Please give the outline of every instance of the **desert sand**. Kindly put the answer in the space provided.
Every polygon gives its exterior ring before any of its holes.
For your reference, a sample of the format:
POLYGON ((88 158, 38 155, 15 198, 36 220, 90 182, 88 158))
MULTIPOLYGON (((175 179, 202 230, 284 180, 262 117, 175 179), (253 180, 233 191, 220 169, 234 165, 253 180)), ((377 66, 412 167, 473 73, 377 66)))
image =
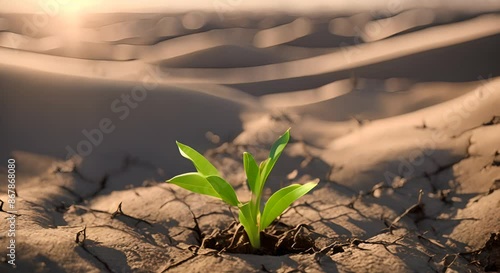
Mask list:
POLYGON ((206 10, 163 12, 105 13, 79 15, 55 14, 42 24, 30 13, 0 13, 0 158, 0 198, 2 202, 0 233, 0 272, 268 272, 480 272, 500 270, 500 57, 500 18, 493 0, 474 7, 463 4, 453 8, 439 0, 433 7, 416 2, 395 11, 375 0, 372 7, 319 12, 259 12, 244 4, 246 12, 206 10), (236 210, 213 198, 192 193, 163 181, 194 168, 177 153, 176 139, 203 152, 233 186, 242 201, 250 197, 241 160, 243 151, 251 151, 260 161, 266 157, 272 142, 289 127, 293 138, 267 181, 265 196, 286 185, 320 179, 319 186, 293 204, 273 226, 290 229, 302 225, 300 232, 315 243, 311 250, 281 255, 260 255, 202 248, 202 241, 215 231, 228 229, 237 218, 236 210), (8 197, 8 159, 16 160, 16 197, 8 197), (9 262, 9 219, 15 218, 15 270, 9 262), (8 199, 15 199, 15 213, 9 213, 8 199))

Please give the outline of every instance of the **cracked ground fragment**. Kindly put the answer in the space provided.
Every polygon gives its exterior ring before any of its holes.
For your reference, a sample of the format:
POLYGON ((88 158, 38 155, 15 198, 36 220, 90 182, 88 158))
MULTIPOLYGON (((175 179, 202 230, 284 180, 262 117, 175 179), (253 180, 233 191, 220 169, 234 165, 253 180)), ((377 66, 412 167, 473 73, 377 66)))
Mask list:
MULTIPOLYGON (((278 256, 267 256, 221 253, 199 248, 202 237, 216 229, 224 229, 234 221, 236 213, 220 202, 209 197, 197 195, 161 182, 164 174, 151 164, 122 155, 84 161, 63 161, 27 153, 14 154, 21 168, 18 183, 19 228, 18 232, 19 270, 29 272, 204 272, 209 268, 246 272, 290 272, 294 270, 305 272, 440 272, 466 269, 476 273, 483 270, 459 253, 474 251, 482 247, 500 226, 498 179, 498 123, 484 123, 491 119, 493 101, 484 102, 488 113, 470 113, 463 123, 463 128, 447 129, 447 124, 437 122, 441 105, 407 116, 410 121, 397 127, 392 119, 368 123, 321 147, 308 147, 308 139, 294 140, 274 170, 265 193, 267 198, 272 191, 293 182, 304 182, 317 177, 321 179, 320 185, 310 194, 303 197, 280 217, 280 223, 291 226, 305 224, 311 227, 320 249, 336 246, 343 250, 278 256), (411 173, 407 168, 414 151, 422 151, 419 140, 432 140, 436 131, 447 141, 436 142, 411 173), (76 244, 75 237, 86 226, 85 241, 76 244), (388 170, 395 174, 387 181, 385 175, 388 170), (379 130, 390 135, 382 138, 379 130)), ((235 187, 240 197, 248 196, 240 159, 242 150, 250 149, 260 158, 268 153, 265 145, 250 146, 241 136, 236 143, 225 144, 207 152, 208 156, 235 187)), ((272 124, 280 128, 290 126, 301 129, 300 120, 274 118, 272 124)), ((256 124, 247 131, 247 135, 258 135, 256 124)), ((4 244, 8 237, 1 236, 0 243, 4 244)), ((5 226, 0 226, 0 233, 5 235, 5 226)), ((0 263, 0 270, 6 268, 6 263, 0 263)))
MULTIPOLYGON (((91 208, 91 201, 97 196, 101 195, 102 187, 97 183, 83 179, 81 174, 74 173, 70 167, 54 172, 54 165, 61 166, 73 163, 51 160, 46 164, 47 169, 42 171, 36 167, 28 168, 29 172, 18 176, 20 194, 17 200, 17 207, 21 214, 16 221, 19 227, 16 236, 18 253, 23 253, 18 258, 18 270, 30 272, 149 272, 154 269, 144 261, 145 257, 152 260, 168 260, 177 250, 167 248, 172 242, 165 227, 161 224, 156 226, 132 225, 125 220, 111 219, 111 212, 91 208), (85 251, 74 241, 75 235, 83 226, 87 226, 87 237, 84 243, 86 247, 85 251)), ((19 165, 29 166, 33 162, 39 162, 41 157, 34 155, 22 154, 17 160, 19 165)), ((129 190, 131 196, 137 196, 133 190, 129 190)), ((112 175, 117 170, 110 170, 112 175)), ((127 185, 116 185, 123 188, 127 185)), ((7 238, 2 236, 2 242, 7 238)), ((146 216, 138 213, 139 217, 146 216)), ((111 206, 106 209, 112 211, 111 206)), ((131 210, 131 214, 136 212, 131 210)))

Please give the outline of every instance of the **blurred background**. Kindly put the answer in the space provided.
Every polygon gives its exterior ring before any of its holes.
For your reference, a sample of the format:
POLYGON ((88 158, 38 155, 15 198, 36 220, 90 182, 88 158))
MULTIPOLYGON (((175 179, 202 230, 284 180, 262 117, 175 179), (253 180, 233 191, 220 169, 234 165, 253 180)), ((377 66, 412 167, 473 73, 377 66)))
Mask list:
POLYGON ((262 113, 283 112, 347 127, 340 134, 355 124, 404 114, 460 96, 472 90, 481 81, 500 74, 500 28, 500 1, 297 1, 202 0, 194 1, 4 1, 0 2, 0 155, 4 161, 16 149, 65 159, 77 154, 85 158, 113 154, 132 154, 171 171, 186 166, 178 162, 174 140, 192 143, 201 150, 232 140, 243 131, 249 120, 262 113))

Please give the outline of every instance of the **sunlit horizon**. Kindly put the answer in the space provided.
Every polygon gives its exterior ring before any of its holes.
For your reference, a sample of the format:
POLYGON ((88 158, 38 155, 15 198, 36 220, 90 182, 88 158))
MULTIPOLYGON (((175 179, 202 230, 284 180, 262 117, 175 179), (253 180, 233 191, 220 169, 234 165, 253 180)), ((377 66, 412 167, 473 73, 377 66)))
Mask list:
POLYGON ((407 1, 394 3, 390 1, 378 0, 355 1, 343 0, 332 1, 328 0, 312 0, 308 1, 296 0, 289 1, 285 0, 268 1, 260 0, 249 1, 237 0, 216 0, 210 1, 200 0, 178 1, 165 1, 157 0, 142 2, 130 0, 107 0, 78 0, 74 1, 66 0, 58 0, 38 1, 34 0, 16 1, 0 0, 0 13, 49 13, 61 10, 67 13, 101 13, 122 12, 126 13, 159 12, 185 12, 191 10, 196 10, 210 12, 276 11, 288 13, 296 13, 300 14, 314 12, 357 12, 369 10, 387 10, 398 6, 401 10, 418 7, 425 8, 443 8, 462 11, 466 13, 473 12, 499 10, 500 4, 487 0, 476 1, 472 7, 467 0, 456 1, 446 0, 431 2, 407 1))

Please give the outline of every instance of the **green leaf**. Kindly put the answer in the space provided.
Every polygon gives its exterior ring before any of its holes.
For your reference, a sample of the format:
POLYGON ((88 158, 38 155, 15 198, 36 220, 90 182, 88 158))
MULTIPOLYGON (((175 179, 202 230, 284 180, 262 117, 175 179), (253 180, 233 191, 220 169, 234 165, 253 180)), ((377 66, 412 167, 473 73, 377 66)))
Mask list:
POLYGON ((197 171, 206 176, 209 176, 214 175, 219 176, 219 173, 217 169, 202 155, 192 148, 188 146, 177 141, 176 142, 178 147, 181 155, 186 158, 192 161, 197 171))
POLYGON ((260 230, 263 230, 269 226, 272 222, 275 219, 287 208, 296 200, 304 195, 312 189, 318 184, 318 180, 314 182, 309 182, 303 185, 295 184, 285 187, 279 190, 272 195, 267 202, 264 208, 260 222, 260 230))
POLYGON ((256 179, 256 184, 253 186, 255 187, 253 193, 258 195, 260 191, 262 193, 263 185, 265 182, 265 180, 263 180, 263 176, 262 174, 266 166, 270 159, 268 157, 267 159, 263 161, 259 164, 257 180, 256 179))
POLYGON ((220 177, 218 176, 208 176, 206 178, 213 188, 219 195, 222 200, 229 204, 233 206, 238 206, 240 203, 232 186, 226 181, 220 177))
POLYGON ((251 192, 255 193, 256 191, 255 185, 256 186, 259 174, 259 168, 255 160, 251 154, 247 152, 246 151, 243 155, 243 161, 247 179, 248 187, 251 191, 251 192))
POLYGON ((206 178, 202 174, 193 172, 191 173, 187 173, 176 176, 171 179, 166 181, 167 183, 171 183, 181 187, 185 189, 197 193, 212 196, 221 199, 221 197, 216 191, 206 178))
POLYGON ((271 149, 269 157, 274 160, 276 161, 279 157, 282 152, 286 146, 290 138, 290 127, 281 137, 276 140, 271 149))
POLYGON ((242 224, 249 238, 251 244, 253 248, 257 249, 260 248, 260 231, 257 224, 256 220, 252 215, 252 210, 250 204, 251 203, 246 203, 240 207, 239 218, 240 223, 242 224))
POLYGON ((267 158, 267 159, 261 162, 259 166, 259 174, 262 174, 263 171, 268 162, 269 162, 270 158, 267 158))
POLYGON ((264 165, 261 164, 260 175, 260 190, 261 192, 267 179, 270 173, 280 156, 287 144, 290 138, 290 130, 289 128, 286 132, 275 141, 270 151, 269 157, 264 165))

